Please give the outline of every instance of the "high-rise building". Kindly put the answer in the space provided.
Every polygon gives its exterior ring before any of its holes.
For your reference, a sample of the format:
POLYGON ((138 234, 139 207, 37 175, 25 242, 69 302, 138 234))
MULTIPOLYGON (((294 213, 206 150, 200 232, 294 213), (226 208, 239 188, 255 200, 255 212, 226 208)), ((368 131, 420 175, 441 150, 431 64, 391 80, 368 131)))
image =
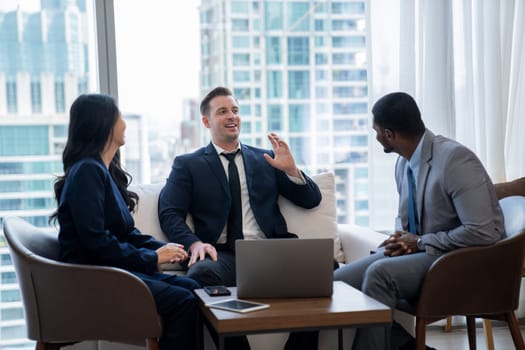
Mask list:
POLYGON ((240 104, 242 142, 262 147, 267 132, 276 132, 288 140, 296 161, 300 167, 312 173, 330 170, 336 174, 338 222, 368 225, 368 139, 369 135, 365 12, 365 0, 311 0, 291 1, 273 0, 259 1, 225 0, 202 0, 200 8, 201 50, 201 95, 221 84, 232 89, 240 104))
MULTIPOLYGON (((53 191, 54 177, 62 173, 61 155, 67 135, 67 111, 70 104, 77 95, 89 90, 88 41, 86 35, 86 9, 85 0, 42 0, 40 10, 29 12, 21 8, 5 10, 0 6, 0 218, 10 215, 20 216, 36 226, 47 227, 49 215, 56 207, 53 191)), ((3 236, 0 236, 0 348, 20 348, 33 345, 27 338, 21 297, 13 266, 3 236)))
POLYGON ((126 143, 125 147, 121 148, 121 157, 125 162, 126 171, 132 175, 134 184, 143 184, 150 183, 151 176, 150 169, 151 171, 148 135, 148 127, 145 119, 143 115, 135 114, 124 114, 123 117, 126 123, 126 132, 125 130, 126 143))
MULTIPOLYGON (((54 178, 63 173, 61 156, 67 137, 69 106, 78 95, 99 90, 94 82, 95 70, 90 64, 89 54, 95 51, 89 37, 94 28, 89 25, 93 18, 89 10, 93 7, 93 0, 41 0, 35 8, 27 6, 29 2, 21 1, 16 8, 8 8, 14 2, 0 2, 0 218, 10 215, 19 216, 38 227, 46 227, 55 233, 56 228, 49 225, 48 217, 56 208, 53 189, 54 178)), ((0 236, 0 349, 34 347, 27 337, 20 291, 14 270, 4 238, 0 236)), ((150 178, 147 130, 143 117, 139 115, 124 115, 127 125, 127 147, 122 149, 122 159, 128 171, 134 175, 134 183, 148 183, 150 178)))

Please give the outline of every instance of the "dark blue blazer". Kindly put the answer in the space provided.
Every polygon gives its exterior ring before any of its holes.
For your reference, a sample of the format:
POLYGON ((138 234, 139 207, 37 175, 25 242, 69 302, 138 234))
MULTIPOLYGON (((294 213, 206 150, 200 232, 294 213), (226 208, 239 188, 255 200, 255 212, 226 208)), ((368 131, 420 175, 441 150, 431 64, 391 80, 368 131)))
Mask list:
MULTIPOLYGON (((187 248, 193 243, 199 240, 212 244, 216 243, 226 223, 231 203, 231 199, 227 177, 220 159, 212 143, 189 154, 177 156, 174 161, 171 172, 159 198, 159 218, 162 229, 170 240, 182 244, 187 248), (186 223, 187 213, 192 215, 195 233, 190 230, 186 223)), ((274 157, 274 152, 245 145, 241 145, 251 208, 258 224, 268 238, 290 237, 286 223, 277 203, 280 194, 297 205, 308 209, 319 205, 322 196, 317 184, 303 173, 306 182, 305 186, 294 184, 285 173, 272 167, 263 156, 265 152, 274 157)))
POLYGON ((156 240, 150 236, 141 234, 134 226, 134 221, 116 184, 101 159, 97 157, 84 159, 74 164, 67 175, 58 208, 60 259, 66 262, 112 266, 128 270, 150 274, 157 270, 157 255, 155 250, 166 244, 156 240))

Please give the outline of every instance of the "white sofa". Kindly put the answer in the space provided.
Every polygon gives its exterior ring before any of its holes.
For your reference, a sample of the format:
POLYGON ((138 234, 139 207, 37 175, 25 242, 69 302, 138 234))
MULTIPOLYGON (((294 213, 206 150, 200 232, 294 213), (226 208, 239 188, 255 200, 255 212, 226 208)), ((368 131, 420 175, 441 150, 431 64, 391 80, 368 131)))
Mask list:
MULTIPOLYGON (((341 263, 347 263, 368 255, 372 249, 385 239, 385 235, 364 227, 336 223, 336 200, 334 176, 330 172, 312 176, 319 186, 323 197, 321 204, 316 208, 309 210, 298 208, 282 197, 279 204, 289 226, 289 231, 297 234, 301 237, 329 237, 334 239, 334 257, 341 263)), ((157 184, 132 186, 131 190, 137 192, 140 199, 139 204, 134 216, 136 226, 144 233, 150 234, 161 240, 167 240, 160 228, 157 212, 158 198, 159 193, 164 184, 157 184)), ((250 344, 253 350, 282 349, 288 334, 281 333, 277 334, 249 335, 250 344)), ((134 347, 127 345, 101 341, 97 342, 86 342, 69 347, 75 350, 141 350, 141 347, 134 347)), ((335 349, 337 336, 336 331, 324 331, 320 333, 319 350, 335 349)), ((394 310, 394 318, 413 334, 414 321, 411 316, 394 310)), ((522 287, 520 295, 520 307, 517 311, 518 317, 525 317, 525 287, 522 287)), ((353 330, 346 330, 344 334, 344 349, 350 349, 353 337, 353 330)), ((216 349, 208 334, 205 340, 205 349, 209 350, 216 349)), ((453 323, 464 323, 464 318, 454 318, 453 323)), ((175 265, 164 267, 171 270, 179 268, 175 265)))
MULTIPOLYGON (((334 174, 330 173, 322 173, 312 177, 320 188, 322 195, 322 200, 319 206, 313 209, 307 210, 297 207, 283 197, 279 201, 280 208, 287 221, 289 231, 297 234, 303 238, 323 237, 334 238, 334 258, 341 263, 346 263, 367 255, 374 248, 385 239, 384 235, 367 228, 340 224, 336 224, 336 200, 334 174)), ((152 235, 161 240, 167 239, 160 228, 157 212, 158 204, 158 196, 163 183, 147 185, 137 185, 130 188, 139 195, 139 204, 134 214, 135 224, 142 232, 152 235)), ((265 334, 261 335, 249 336, 249 340, 253 350, 274 349, 282 349, 288 334, 265 334)), ((320 337, 320 350, 336 348, 337 331, 322 331, 320 337)), ((97 347, 89 349, 110 350, 130 349, 130 346, 113 343, 98 342, 97 347)), ((353 333, 352 331, 345 331, 344 349, 350 349, 353 333)), ((208 334, 205 343, 205 349, 215 349, 208 334)), ((178 269, 174 266, 165 266, 166 269, 178 269)))

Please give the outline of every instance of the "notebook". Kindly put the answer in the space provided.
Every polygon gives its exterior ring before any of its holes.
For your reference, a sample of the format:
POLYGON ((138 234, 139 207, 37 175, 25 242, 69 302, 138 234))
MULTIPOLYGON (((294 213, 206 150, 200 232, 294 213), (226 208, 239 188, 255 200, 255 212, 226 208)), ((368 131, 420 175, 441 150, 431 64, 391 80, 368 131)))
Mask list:
POLYGON ((333 285, 333 239, 275 239, 253 240, 236 240, 236 272, 237 292, 238 298, 283 298, 306 297, 326 297, 332 295, 333 285))

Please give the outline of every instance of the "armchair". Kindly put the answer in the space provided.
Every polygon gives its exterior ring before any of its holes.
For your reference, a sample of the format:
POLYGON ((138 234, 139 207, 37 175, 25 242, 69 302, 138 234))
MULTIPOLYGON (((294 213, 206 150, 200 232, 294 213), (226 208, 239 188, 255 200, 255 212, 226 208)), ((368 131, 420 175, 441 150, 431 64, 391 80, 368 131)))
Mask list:
POLYGON ((3 229, 10 251, 22 294, 29 339, 37 341, 36 350, 55 350, 67 345, 86 340, 106 340, 140 345, 145 343, 149 350, 158 350, 157 338, 161 335, 161 323, 156 311, 154 300, 147 286, 139 279, 126 271, 117 268, 64 263, 57 261, 59 246, 57 236, 36 227, 17 217, 8 217, 3 219, 3 229))
POLYGON ((525 250, 525 197, 515 196, 500 200, 505 220, 507 237, 492 246, 459 249, 443 256, 434 262, 427 274, 418 299, 414 302, 399 303, 398 308, 416 316, 416 350, 425 350, 425 328, 427 324, 451 315, 465 315, 467 319, 467 326, 470 349, 476 349, 475 326, 475 317, 507 321, 516 349, 525 349, 518 322, 514 312, 518 308, 520 286, 525 250))

